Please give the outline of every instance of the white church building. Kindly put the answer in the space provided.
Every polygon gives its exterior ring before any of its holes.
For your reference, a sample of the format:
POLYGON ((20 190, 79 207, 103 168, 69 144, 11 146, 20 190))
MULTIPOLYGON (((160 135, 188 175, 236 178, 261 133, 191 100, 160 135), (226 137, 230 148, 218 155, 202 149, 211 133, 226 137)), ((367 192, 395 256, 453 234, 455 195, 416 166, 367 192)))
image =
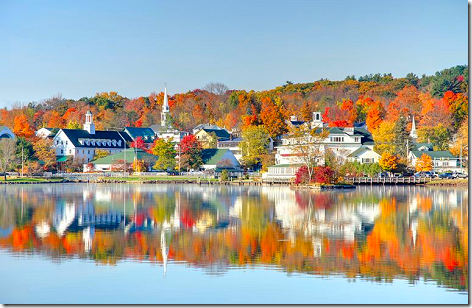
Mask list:
POLYGON ((157 138, 164 139, 168 139, 172 138, 173 142, 178 143, 189 133, 180 131, 172 126, 170 122, 170 108, 168 102, 168 97, 166 88, 165 86, 164 95, 164 99, 161 114, 161 123, 150 126, 150 128, 154 131, 157 138))
POLYGON ((83 159, 84 162, 92 161, 96 150, 104 150, 112 154, 118 153, 127 148, 126 142, 132 140, 125 132, 111 131, 97 131, 93 122, 93 116, 91 112, 87 111, 83 130, 73 129, 60 129, 54 137, 53 140, 53 148, 55 149, 58 159, 65 156, 83 159))

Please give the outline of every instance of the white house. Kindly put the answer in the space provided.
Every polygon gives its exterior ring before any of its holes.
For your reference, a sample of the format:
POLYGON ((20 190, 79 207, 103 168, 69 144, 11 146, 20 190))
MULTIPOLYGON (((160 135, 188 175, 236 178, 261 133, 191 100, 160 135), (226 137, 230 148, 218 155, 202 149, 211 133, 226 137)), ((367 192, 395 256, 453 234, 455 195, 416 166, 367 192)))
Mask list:
MULTIPOLYGON (((313 129, 317 128, 319 129, 323 128, 328 130, 329 134, 325 140, 319 145, 321 153, 327 149, 331 150, 333 154, 345 159, 356 160, 363 163, 373 163, 378 162, 380 156, 373 151, 374 143, 371 133, 364 128, 358 127, 324 127, 320 112, 313 112, 313 119, 311 123, 299 121, 292 117, 290 121, 293 125, 309 125, 313 129)), ((302 163, 293 145, 294 140, 288 136, 282 137, 282 145, 277 147, 277 151, 275 159, 277 165, 284 164, 295 164, 302 163)))
POLYGON ((96 150, 105 150, 112 154, 118 153, 127 148, 126 142, 131 141, 131 139, 125 132, 111 131, 97 131, 96 132, 92 114, 89 110, 86 114, 86 119, 83 130, 71 129, 60 129, 53 139, 53 147, 56 152, 56 156, 61 157, 66 156, 83 159, 85 163, 92 160, 96 150))
POLYGON ((60 129, 58 128, 48 128, 45 127, 41 128, 35 132, 35 135, 40 138, 53 138, 57 133, 60 129))
MULTIPOLYGON (((449 171, 458 172, 462 171, 460 164, 460 159, 452 154, 450 151, 442 151, 420 150, 414 150, 409 152, 409 160, 413 168, 416 164, 416 161, 421 158, 422 155, 425 154, 431 157, 433 162, 433 171, 438 172, 444 172, 449 171)), ((423 149, 426 147, 424 145, 423 149)))
POLYGON ((4 126, 0 126, 0 139, 4 138, 9 139, 15 139, 16 137, 15 135, 8 127, 4 126))
POLYGON ((235 156, 230 150, 226 149, 203 149, 202 153, 202 157, 203 163, 202 168, 206 170, 212 170, 227 169, 231 171, 241 171, 241 166, 235 156))
POLYGON ((381 156, 381 155, 374 151, 373 149, 366 146, 361 146, 353 152, 348 155, 347 159, 351 161, 356 161, 363 164, 366 163, 373 163, 378 162, 381 156))

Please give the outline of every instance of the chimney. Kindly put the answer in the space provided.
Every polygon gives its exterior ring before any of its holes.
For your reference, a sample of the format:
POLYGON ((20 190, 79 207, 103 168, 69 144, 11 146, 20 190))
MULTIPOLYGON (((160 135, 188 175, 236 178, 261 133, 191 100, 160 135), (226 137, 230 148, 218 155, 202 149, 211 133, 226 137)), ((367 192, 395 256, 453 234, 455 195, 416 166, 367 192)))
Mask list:
POLYGON ((348 134, 349 135, 353 135, 354 133, 354 127, 345 127, 344 130, 344 132, 348 134))

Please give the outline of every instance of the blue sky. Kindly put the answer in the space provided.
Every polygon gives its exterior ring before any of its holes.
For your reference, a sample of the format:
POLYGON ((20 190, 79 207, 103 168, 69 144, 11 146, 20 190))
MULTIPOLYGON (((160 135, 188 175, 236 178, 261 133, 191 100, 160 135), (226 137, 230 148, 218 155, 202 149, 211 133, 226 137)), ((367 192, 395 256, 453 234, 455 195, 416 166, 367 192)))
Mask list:
POLYGON ((373 73, 391 73, 397 77, 405 76, 408 72, 432 74, 436 71, 456 65, 468 63, 468 5, 466 0, 390 1, 350 1, 346 0, 268 1, 198 1, 194 0, 180 1, 33 1, 1 0, 0 8, 0 107, 10 106, 15 102, 39 101, 61 93, 64 97, 77 99, 100 92, 114 90, 127 97, 135 97, 161 91, 167 81, 169 94, 201 88, 208 82, 222 82, 232 89, 269 89, 287 82, 308 82, 325 78, 337 80, 353 74, 357 76, 373 73))

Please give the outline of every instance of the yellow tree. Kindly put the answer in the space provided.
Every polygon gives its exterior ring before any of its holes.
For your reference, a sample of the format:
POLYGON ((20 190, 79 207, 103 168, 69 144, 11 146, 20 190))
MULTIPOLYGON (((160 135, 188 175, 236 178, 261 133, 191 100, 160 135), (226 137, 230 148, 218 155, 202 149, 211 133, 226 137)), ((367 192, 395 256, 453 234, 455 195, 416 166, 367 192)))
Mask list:
POLYGON ((461 148, 462 150, 462 156, 467 159, 468 155, 468 117, 466 117, 463 121, 457 132, 456 141, 452 147, 451 149, 451 153, 457 156, 461 155, 461 148))
POLYGON ((416 167, 416 171, 431 171, 433 167, 433 164, 432 159, 429 155, 425 154, 421 154, 423 155, 418 159, 417 160, 415 166, 416 167))
POLYGON ((382 121, 377 128, 372 131, 373 136, 375 144, 374 150, 380 154, 382 154, 385 152, 393 153, 395 149, 394 141, 395 137, 394 128, 396 123, 389 121, 382 121))
POLYGON ((397 167, 398 161, 398 157, 387 152, 384 152, 379 160, 379 164, 382 169, 386 171, 392 171, 396 169, 397 167))
POLYGON ((51 167, 55 164, 56 160, 55 150, 54 149, 52 140, 48 139, 40 139, 33 143, 33 147, 35 152, 36 157, 40 160, 44 162, 45 168, 49 169, 51 167))

